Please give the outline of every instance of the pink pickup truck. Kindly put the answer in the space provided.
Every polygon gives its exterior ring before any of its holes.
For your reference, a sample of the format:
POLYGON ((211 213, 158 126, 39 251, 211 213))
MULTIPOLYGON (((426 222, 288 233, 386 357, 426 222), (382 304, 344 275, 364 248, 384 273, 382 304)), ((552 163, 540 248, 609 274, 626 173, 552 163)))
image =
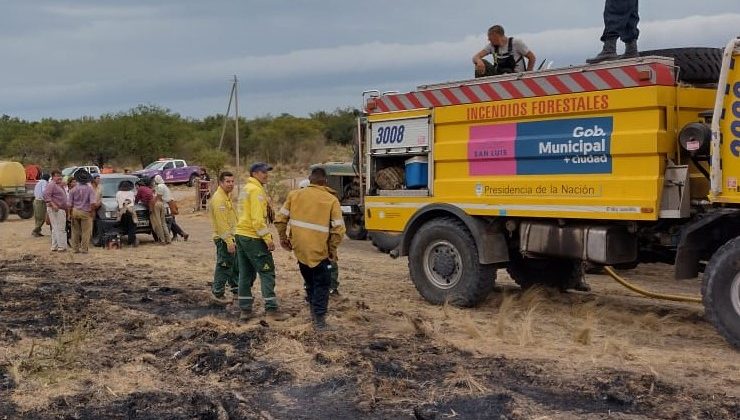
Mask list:
POLYGON ((187 183, 188 187, 193 185, 200 172, 200 167, 196 166, 188 166, 185 160, 179 159, 163 158, 151 163, 141 170, 132 173, 140 178, 145 177, 152 178, 160 174, 166 183, 187 183))

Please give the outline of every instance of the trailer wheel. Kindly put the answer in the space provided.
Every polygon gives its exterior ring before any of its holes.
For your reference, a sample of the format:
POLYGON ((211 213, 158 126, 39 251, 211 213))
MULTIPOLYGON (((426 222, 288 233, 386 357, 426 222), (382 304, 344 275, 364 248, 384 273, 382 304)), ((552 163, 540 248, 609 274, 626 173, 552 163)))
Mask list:
POLYGON ((10 212, 10 209, 7 203, 2 199, 0 199, 0 222, 4 222, 7 219, 10 212))
POLYGON ((641 51, 639 56, 660 56, 673 58, 675 65, 679 67, 679 80, 692 83, 715 83, 719 80, 719 76, 722 59, 723 50, 720 48, 695 47, 691 48, 681 48, 641 51))
POLYGON ((32 201, 22 201, 20 204, 19 202, 20 208, 17 212, 18 216, 22 219, 28 219, 32 218, 34 214, 33 203, 32 201))
POLYGON ((346 229, 346 234, 350 239, 355 240, 365 240, 367 237, 367 231, 364 226, 362 222, 362 217, 358 215, 347 215, 343 217, 346 229))
POLYGON ((524 257, 519 251, 510 252, 510 260, 507 267, 507 271, 511 278, 523 289, 527 289, 536 285, 564 290, 571 288, 579 283, 584 274, 584 269, 583 264, 579 261, 575 260, 544 258, 534 258, 524 257))
POLYGON ((410 248, 409 263, 410 276, 416 288, 428 302, 439 305, 447 302, 456 306, 467 307, 475 306, 484 300, 493 289, 495 283, 496 269, 493 264, 480 264, 476 244, 470 233, 462 222, 451 218, 439 218, 424 224, 413 237, 410 248))
POLYGON ((724 244, 713 256, 708 264, 703 277, 702 293, 706 316, 719 332, 732 346, 740 348, 740 236, 724 244))

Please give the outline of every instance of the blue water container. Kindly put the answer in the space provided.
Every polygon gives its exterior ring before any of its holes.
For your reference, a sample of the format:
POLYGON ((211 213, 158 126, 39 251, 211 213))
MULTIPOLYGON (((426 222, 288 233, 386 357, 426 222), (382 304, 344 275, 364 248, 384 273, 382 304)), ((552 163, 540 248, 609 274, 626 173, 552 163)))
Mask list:
POLYGON ((422 189, 428 187, 428 159, 424 156, 418 156, 405 160, 405 183, 407 189, 422 189))

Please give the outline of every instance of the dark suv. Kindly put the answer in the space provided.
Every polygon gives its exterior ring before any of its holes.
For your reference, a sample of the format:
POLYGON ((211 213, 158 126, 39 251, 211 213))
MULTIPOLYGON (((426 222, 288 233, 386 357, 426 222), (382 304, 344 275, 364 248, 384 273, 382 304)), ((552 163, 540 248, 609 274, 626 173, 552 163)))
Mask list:
MULTIPOLYGON (((106 239, 114 235, 123 233, 119 225, 118 216, 118 209, 116 196, 120 183, 124 181, 129 181, 135 184, 140 179, 136 176, 123 174, 104 174, 100 176, 100 185, 102 189, 102 202, 96 213, 95 218, 92 241, 95 246, 101 246, 105 245, 106 239)), ((149 214, 147 208, 140 203, 135 205, 135 209, 138 221, 136 231, 137 234, 153 234, 149 218, 149 214)), ((166 221, 169 228, 172 221, 172 217, 167 207, 166 209, 166 221)))

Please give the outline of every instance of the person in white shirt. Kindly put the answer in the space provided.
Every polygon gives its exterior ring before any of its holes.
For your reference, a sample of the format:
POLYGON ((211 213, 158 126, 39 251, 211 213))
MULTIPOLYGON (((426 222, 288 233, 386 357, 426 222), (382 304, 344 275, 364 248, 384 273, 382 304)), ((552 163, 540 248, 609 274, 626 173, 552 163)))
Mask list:
POLYGON ((172 222, 170 228, 172 235, 172 239, 175 241, 178 235, 182 236, 184 241, 188 240, 189 236, 176 222, 175 217, 179 212, 175 201, 170 190, 165 183, 161 175, 155 175, 154 181, 157 186, 157 191, 163 190, 162 199, 165 205, 169 207, 172 218, 172 222))
POLYGON ((120 183, 116 195, 116 199, 118 206, 118 218, 121 229, 128 236, 128 245, 136 247, 138 244, 136 237, 136 228, 138 220, 134 209, 135 197, 134 185, 132 181, 125 180, 120 183))
POLYGON ((35 226, 32 232, 32 236, 37 237, 45 236, 40 232, 45 222, 47 213, 46 210, 46 204, 44 200, 44 191, 50 178, 50 174, 46 173, 41 176, 41 179, 36 184, 34 188, 34 197, 33 208, 34 212, 35 226))

